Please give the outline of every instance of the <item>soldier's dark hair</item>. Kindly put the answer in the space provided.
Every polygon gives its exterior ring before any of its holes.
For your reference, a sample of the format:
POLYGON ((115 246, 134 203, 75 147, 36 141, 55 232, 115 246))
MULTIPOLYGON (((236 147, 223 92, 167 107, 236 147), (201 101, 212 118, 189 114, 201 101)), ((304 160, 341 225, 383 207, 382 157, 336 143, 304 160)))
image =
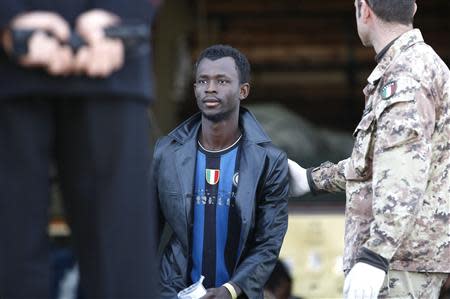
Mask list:
POLYGON ((365 1, 367 4, 381 20, 390 23, 399 23, 405 25, 409 25, 413 23, 414 14, 414 10, 415 0, 358 0, 358 15, 361 15, 360 8, 361 10, 362 1, 365 1))
POLYGON ((238 50, 228 45, 219 45, 221 44, 211 46, 202 51, 197 60, 194 67, 194 74, 196 74, 198 66, 201 60, 205 58, 209 59, 214 61, 215 60, 226 57, 232 57, 235 63, 239 77, 240 84, 249 83, 250 79, 250 65, 248 60, 245 55, 238 50))

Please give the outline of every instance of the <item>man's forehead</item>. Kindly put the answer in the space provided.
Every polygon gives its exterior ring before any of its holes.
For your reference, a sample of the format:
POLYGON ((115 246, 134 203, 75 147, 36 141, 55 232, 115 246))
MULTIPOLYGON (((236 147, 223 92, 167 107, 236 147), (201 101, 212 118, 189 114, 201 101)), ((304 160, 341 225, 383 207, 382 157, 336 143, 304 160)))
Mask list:
POLYGON ((235 62, 233 58, 226 56, 228 57, 224 57, 217 59, 213 60, 208 58, 204 58, 200 61, 198 66, 197 69, 197 74, 201 74, 214 72, 220 71, 229 73, 233 73, 237 74, 237 67, 235 62))

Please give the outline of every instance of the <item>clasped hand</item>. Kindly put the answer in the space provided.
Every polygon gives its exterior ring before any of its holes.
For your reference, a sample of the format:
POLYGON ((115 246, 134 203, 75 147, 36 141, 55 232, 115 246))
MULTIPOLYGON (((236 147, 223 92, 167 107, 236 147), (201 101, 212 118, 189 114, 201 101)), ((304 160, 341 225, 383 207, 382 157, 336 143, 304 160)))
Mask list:
MULTIPOLYGON (((122 67, 124 58, 124 46, 122 41, 108 38, 104 35, 104 28, 117 24, 120 20, 117 16, 104 10, 96 9, 81 14, 77 19, 75 28, 79 35, 86 41, 86 45, 81 47, 75 54, 69 46, 63 44, 70 38, 70 28, 67 22, 60 16, 54 12, 38 11, 30 12, 18 15, 12 20, 10 27, 15 29, 35 30, 28 42, 28 53, 19 59, 19 64, 28 68, 40 67, 44 69, 50 74, 56 76, 62 76, 74 74, 84 74, 90 77, 106 77, 122 67), (51 33, 51 35, 46 34, 45 32, 51 33)), ((7 31, 2 36, 3 46, 7 52, 13 52, 11 37, 7 31)))

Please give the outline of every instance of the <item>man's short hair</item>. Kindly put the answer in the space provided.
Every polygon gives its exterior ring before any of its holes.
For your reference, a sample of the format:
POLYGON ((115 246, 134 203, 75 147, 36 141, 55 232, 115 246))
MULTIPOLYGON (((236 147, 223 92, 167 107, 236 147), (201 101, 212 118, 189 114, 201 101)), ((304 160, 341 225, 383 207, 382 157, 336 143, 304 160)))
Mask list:
POLYGON ((358 10, 361 6, 361 1, 366 1, 367 4, 381 20, 390 23, 399 23, 405 25, 411 25, 413 22, 414 14, 414 10, 415 0, 358 0, 358 10))
POLYGON ((195 75, 199 64, 202 59, 206 58, 214 61, 225 57, 230 57, 234 60, 236 65, 240 83, 249 83, 250 79, 250 65, 248 60, 245 55, 238 50, 230 46, 226 45, 214 45, 209 47, 202 51, 197 60, 195 64, 194 71, 195 75))

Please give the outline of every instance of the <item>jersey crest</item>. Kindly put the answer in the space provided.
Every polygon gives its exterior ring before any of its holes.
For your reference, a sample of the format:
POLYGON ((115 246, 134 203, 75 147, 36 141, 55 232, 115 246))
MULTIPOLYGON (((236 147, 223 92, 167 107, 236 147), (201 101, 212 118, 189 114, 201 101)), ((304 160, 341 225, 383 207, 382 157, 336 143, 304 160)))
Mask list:
POLYGON ((218 183, 220 176, 220 170, 218 169, 206 169, 206 171, 205 175, 207 183, 211 185, 215 185, 218 183))

